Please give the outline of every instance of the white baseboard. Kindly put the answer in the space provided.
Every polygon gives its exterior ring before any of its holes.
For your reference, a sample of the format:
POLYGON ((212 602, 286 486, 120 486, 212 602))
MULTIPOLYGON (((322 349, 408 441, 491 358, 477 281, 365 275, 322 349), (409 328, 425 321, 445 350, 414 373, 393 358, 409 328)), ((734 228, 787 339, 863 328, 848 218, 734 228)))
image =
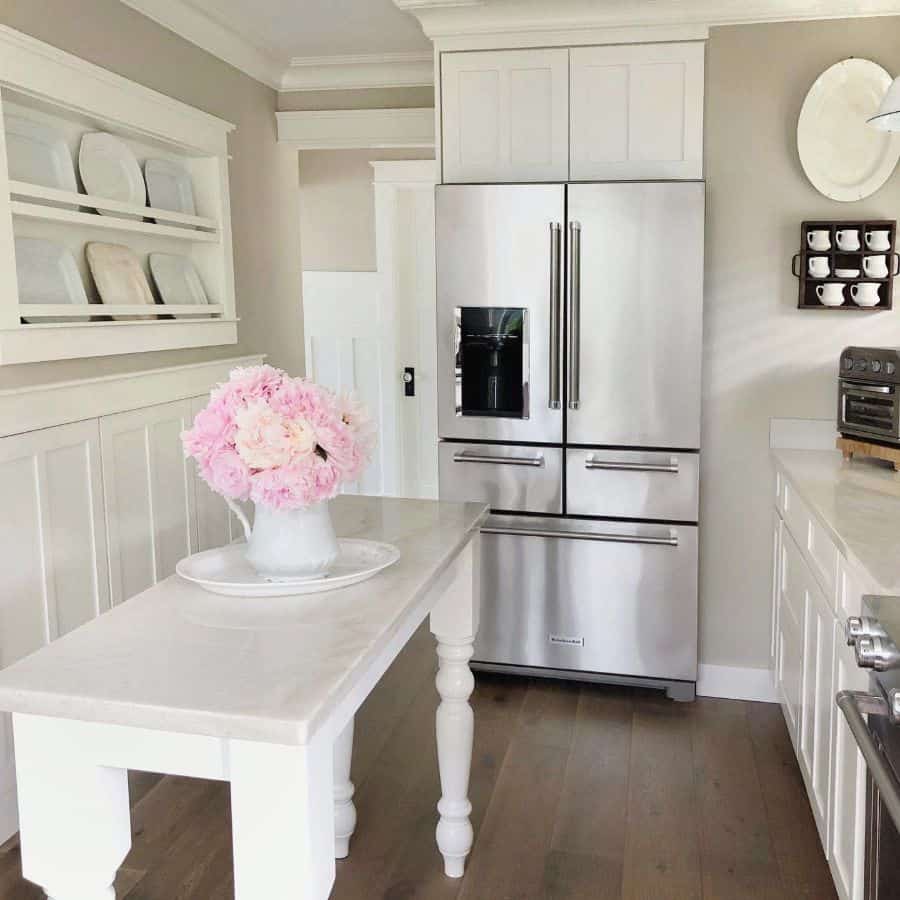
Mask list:
POLYGON ((698 671, 697 694, 701 696, 775 703, 779 702, 775 689, 771 669, 746 668, 705 664, 699 664, 698 671))

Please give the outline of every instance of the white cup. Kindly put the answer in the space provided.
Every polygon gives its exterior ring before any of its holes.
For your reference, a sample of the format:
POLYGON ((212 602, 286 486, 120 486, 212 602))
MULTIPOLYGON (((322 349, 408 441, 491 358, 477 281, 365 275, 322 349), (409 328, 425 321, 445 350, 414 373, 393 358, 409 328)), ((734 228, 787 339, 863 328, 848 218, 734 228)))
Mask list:
POLYGON ((827 278, 830 273, 829 263, 827 257, 810 257, 808 261, 808 270, 811 277, 818 279, 827 278))
POLYGON ((850 292, 852 300, 859 306, 864 307, 873 307, 877 305, 879 301, 879 285, 869 282, 861 282, 850 287, 850 292))
POLYGON ((817 251, 825 251, 831 249, 830 235, 828 230, 811 230, 807 232, 807 242, 810 249, 817 251))
POLYGON ((844 292, 844 286, 836 283, 828 284, 816 286, 816 294, 819 300, 824 306, 833 307, 839 306, 843 304, 845 299, 844 292))
POLYGON ((887 278, 888 272, 887 262, 885 256, 867 256, 863 258, 862 266, 866 276, 872 278, 887 278))
POLYGON ((856 251, 860 249, 859 233, 858 229, 844 229, 836 232, 836 241, 839 249, 847 251, 856 251))
POLYGON ((876 251, 886 251, 890 249, 890 230, 872 230, 865 233, 865 242, 868 249, 876 251))

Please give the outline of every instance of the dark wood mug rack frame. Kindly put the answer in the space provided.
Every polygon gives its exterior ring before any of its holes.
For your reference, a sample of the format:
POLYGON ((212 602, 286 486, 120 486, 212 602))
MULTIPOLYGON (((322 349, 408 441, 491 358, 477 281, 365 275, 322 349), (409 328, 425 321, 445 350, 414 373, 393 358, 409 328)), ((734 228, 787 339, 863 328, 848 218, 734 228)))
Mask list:
POLYGON ((837 311, 855 311, 872 312, 892 309, 893 282, 900 269, 900 257, 895 250, 897 224, 895 220, 855 220, 851 221, 806 221, 801 224, 801 250, 792 258, 792 272, 799 280, 799 293, 798 308, 837 311), (869 281, 879 285, 879 304, 869 307, 862 307, 853 302, 849 289, 851 285, 869 281), (844 303, 839 306, 826 306, 819 301, 815 287, 829 283, 838 283, 844 285, 844 303), (866 276, 863 267, 863 259, 868 256, 886 256, 889 273, 886 278, 874 278, 866 276), (865 242, 866 232, 875 230, 889 230, 889 249, 878 251, 868 249, 865 242), (844 251, 837 247, 836 233, 845 230, 858 230, 860 249, 856 251, 844 251), (818 251, 810 248, 807 235, 816 230, 825 230, 829 232, 830 250, 818 251), (814 278, 809 273, 809 259, 822 256, 828 260, 829 274, 828 278, 814 278), (860 275, 854 278, 838 278, 834 274, 836 268, 859 269, 860 275))

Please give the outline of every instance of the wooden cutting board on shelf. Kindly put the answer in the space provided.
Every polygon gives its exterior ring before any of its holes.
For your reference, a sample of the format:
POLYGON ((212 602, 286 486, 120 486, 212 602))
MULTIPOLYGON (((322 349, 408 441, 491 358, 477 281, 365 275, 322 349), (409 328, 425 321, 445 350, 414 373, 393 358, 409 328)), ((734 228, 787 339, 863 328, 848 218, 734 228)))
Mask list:
POLYGON ((839 436, 836 440, 836 446, 842 453, 845 459, 852 459, 855 455, 875 458, 891 462, 895 471, 900 471, 900 447, 895 447, 858 440, 839 436))

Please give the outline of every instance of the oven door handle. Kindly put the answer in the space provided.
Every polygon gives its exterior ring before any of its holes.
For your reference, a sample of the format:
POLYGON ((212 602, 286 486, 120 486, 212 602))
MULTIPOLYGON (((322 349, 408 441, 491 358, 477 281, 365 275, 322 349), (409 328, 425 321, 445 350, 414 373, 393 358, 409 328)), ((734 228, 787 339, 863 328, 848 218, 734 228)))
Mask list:
POLYGON ((893 388, 889 386, 868 385, 864 386, 860 386, 851 382, 842 381, 841 388, 847 393, 852 393, 867 394, 877 396, 893 393, 893 388))
POLYGON ((653 472, 678 474, 679 468, 677 459, 673 457, 671 463, 648 463, 612 460, 601 460, 590 458, 586 460, 584 465, 586 469, 593 470, 627 471, 632 472, 653 472))
POLYGON ((864 714, 875 715, 888 715, 887 704, 880 698, 862 692, 842 691, 837 694, 836 701, 844 716, 872 777, 879 790, 883 801, 890 814, 895 826, 900 830, 900 784, 877 747, 863 717, 864 714))
POLYGON ((647 535, 626 535, 614 533, 598 532, 584 532, 557 530, 538 528, 512 528, 486 525, 481 528, 481 533, 512 536, 593 541, 602 542, 644 544, 677 547, 678 543, 677 533, 672 529, 667 537, 647 535))

